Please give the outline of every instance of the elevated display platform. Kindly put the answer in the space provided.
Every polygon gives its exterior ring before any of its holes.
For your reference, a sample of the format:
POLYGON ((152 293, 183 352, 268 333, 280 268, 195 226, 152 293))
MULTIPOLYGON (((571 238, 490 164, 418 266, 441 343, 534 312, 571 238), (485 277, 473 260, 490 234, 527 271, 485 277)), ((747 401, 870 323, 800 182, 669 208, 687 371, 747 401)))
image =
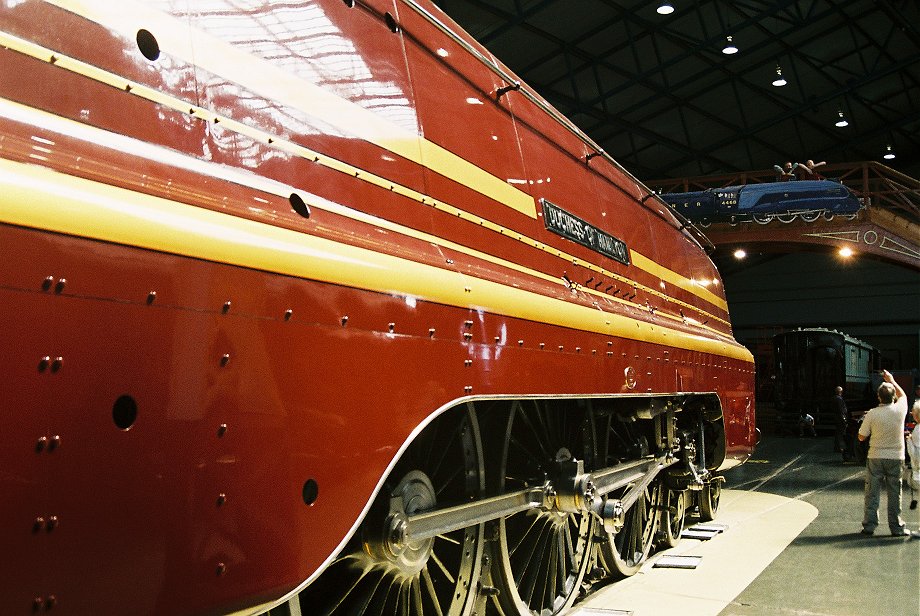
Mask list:
POLYGON ((920 226, 892 211, 870 206, 861 212, 852 220, 840 217, 829 220, 821 218, 811 223, 798 218, 786 224, 776 218, 765 225, 750 223, 713 225, 702 231, 715 246, 772 244, 774 248, 791 249, 802 248, 806 245, 822 245, 837 248, 849 247, 856 253, 865 253, 909 267, 920 270, 920 245, 916 242, 920 236, 920 226))

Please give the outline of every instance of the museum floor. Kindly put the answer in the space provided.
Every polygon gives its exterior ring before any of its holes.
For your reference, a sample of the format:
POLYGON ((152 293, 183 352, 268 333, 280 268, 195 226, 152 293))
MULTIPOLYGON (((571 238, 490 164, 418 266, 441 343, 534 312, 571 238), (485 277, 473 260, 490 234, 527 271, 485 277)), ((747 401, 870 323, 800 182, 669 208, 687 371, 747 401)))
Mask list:
MULTIPOLYGON (((863 466, 843 464, 840 454, 833 452, 832 438, 766 437, 748 463, 727 473, 718 520, 723 529, 708 540, 683 538, 675 549, 655 554, 637 575, 599 590, 577 606, 573 616, 658 616, 666 613, 687 616, 755 616, 778 615, 825 616, 920 616, 920 540, 890 537, 885 520, 885 499, 882 495, 881 524, 873 538, 860 535, 863 504, 863 466), (700 559, 680 559, 679 566, 699 560, 695 569, 661 567, 663 556, 696 556, 700 559)), ((905 483, 903 517, 912 531, 920 528, 920 509, 909 510, 911 494, 905 483)))

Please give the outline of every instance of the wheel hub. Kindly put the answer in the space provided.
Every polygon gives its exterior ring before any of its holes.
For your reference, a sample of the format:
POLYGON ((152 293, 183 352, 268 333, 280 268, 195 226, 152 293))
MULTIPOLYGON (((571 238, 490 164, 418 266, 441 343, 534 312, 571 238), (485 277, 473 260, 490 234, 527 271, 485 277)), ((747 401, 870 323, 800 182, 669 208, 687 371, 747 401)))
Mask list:
POLYGON ((406 540, 408 515, 433 509, 436 504, 435 490, 431 481, 425 473, 416 470, 407 473, 391 493, 390 510, 379 527, 379 536, 371 538, 366 536, 365 546, 369 553, 379 561, 394 567, 407 576, 412 576, 420 572, 425 566, 431 554, 434 538, 412 541, 406 540))

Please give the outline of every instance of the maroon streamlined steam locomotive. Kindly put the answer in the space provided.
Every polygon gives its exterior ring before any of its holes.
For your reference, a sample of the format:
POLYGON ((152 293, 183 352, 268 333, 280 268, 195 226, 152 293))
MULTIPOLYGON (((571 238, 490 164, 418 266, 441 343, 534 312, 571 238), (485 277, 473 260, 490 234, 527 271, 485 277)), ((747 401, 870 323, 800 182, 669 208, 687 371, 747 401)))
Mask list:
POLYGON ((562 615, 577 600, 587 578, 633 574, 656 545, 674 543, 689 509, 708 519, 718 510, 721 471, 746 460, 755 444, 752 357, 733 337, 720 277, 693 234, 661 201, 426 0, 328 0, 265 2, 154 0, 0 0, 0 314, 3 324, 0 442, 0 614, 221 614, 230 613, 562 615))

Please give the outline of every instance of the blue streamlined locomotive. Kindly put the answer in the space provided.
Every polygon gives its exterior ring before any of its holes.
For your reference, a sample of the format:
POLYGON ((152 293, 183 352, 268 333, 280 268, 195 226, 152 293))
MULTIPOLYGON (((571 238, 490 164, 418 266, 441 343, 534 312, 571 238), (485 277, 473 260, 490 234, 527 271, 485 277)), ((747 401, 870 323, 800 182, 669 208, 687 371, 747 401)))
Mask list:
POLYGON ((844 185, 830 180, 803 180, 799 181, 774 182, 707 189, 703 191, 661 194, 661 198, 676 211, 695 223, 706 226, 712 223, 727 222, 733 224, 752 221, 762 224, 768 223, 775 218, 783 222, 790 222, 798 217, 807 222, 815 222, 821 215, 830 220, 836 215, 854 215, 863 207, 858 198, 844 185))

